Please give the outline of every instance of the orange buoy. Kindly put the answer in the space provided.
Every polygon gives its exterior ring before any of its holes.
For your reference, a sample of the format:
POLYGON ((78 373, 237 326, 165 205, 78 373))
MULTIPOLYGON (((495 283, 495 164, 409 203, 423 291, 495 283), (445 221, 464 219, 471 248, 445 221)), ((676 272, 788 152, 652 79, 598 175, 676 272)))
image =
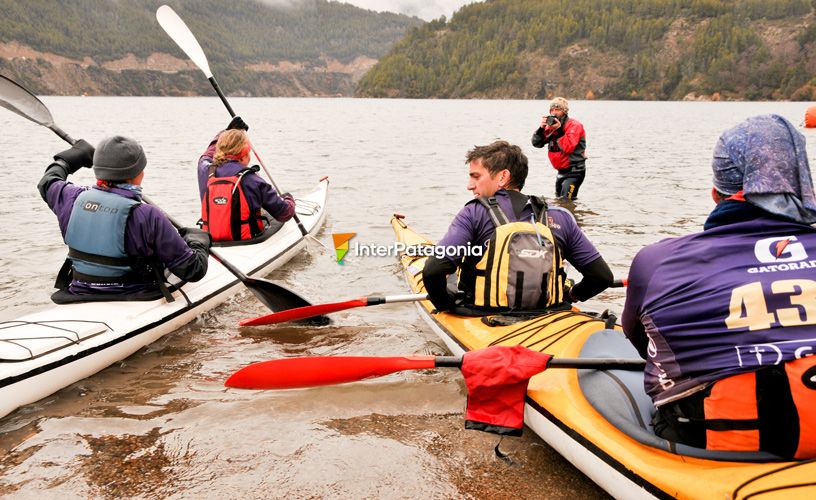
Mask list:
POLYGON ((811 106, 806 110, 805 117, 805 128, 816 128, 816 106, 811 106))

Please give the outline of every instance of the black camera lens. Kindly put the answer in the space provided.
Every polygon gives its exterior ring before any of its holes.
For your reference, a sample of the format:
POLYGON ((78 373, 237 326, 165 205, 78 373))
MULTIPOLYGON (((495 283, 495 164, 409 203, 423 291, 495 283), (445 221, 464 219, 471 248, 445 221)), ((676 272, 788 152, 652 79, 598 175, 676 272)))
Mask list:
POLYGON ((546 120, 546 124, 549 126, 551 126, 557 121, 557 117, 553 115, 549 115, 546 120))

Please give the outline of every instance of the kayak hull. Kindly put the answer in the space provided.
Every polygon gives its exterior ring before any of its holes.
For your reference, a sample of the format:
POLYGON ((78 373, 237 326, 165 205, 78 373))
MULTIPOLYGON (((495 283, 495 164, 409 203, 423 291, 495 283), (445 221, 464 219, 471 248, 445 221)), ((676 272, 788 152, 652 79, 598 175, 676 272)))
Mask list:
MULTIPOLYGON (((714 460, 681 455, 643 444, 614 426, 590 403, 579 385, 579 369, 551 369, 530 379, 525 407, 525 424, 586 475, 616 498, 742 498, 766 489, 783 488, 775 493, 780 498, 815 498, 816 486, 794 487, 800 483, 813 483, 812 477, 816 474, 816 463, 798 463, 795 467, 782 471, 790 462, 755 462, 714 460)), ((456 355, 491 345, 522 345, 560 357, 579 357, 588 339, 605 328, 603 319, 575 311, 554 312, 508 326, 488 326, 478 318, 456 316, 448 313, 432 314, 433 306, 428 300, 415 304, 421 316, 451 351, 456 355)), ((426 258, 402 254, 400 260, 405 277, 413 294, 425 292, 420 275, 426 258)), ((433 244, 430 240, 416 233, 400 218, 394 217, 391 222, 398 241, 408 246, 433 244)))
MULTIPOLYGON (((173 294, 174 302, 168 302, 163 298, 150 301, 116 302, 89 302, 57 305, 0 324, 0 418, 22 406, 35 402, 126 358, 145 346, 192 321, 200 314, 217 306, 242 288, 241 282, 217 261, 210 256, 208 272, 201 281, 186 284, 173 294)), ((266 240, 254 244, 219 247, 219 254, 247 275, 262 276, 281 266, 303 250, 306 240, 294 221, 290 220, 266 240)), ((298 216, 310 235, 316 234, 325 222, 329 180, 323 179, 312 193, 297 200, 298 216)))

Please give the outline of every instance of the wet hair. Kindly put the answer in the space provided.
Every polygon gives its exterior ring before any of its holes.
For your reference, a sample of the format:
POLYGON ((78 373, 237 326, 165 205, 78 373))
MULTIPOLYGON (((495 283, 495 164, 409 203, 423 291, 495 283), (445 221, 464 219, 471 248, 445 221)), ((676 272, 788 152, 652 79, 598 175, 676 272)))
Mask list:
POLYGON ((248 135, 244 130, 238 129, 231 129, 224 132, 220 135, 216 143, 216 149, 212 165, 219 166, 229 160, 239 160, 249 149, 248 135))
POLYGON ((480 159, 484 167, 493 176, 506 169, 510 172, 510 181, 507 188, 522 190, 528 174, 528 159, 519 146, 512 145, 506 141, 500 140, 485 146, 476 146, 466 154, 466 158, 465 163, 469 163, 475 160, 480 159))

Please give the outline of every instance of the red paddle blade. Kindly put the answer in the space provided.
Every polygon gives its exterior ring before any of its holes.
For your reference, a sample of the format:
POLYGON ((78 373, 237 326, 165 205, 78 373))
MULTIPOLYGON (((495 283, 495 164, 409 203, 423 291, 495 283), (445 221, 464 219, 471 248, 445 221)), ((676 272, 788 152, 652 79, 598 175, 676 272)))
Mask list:
POLYGON ((285 310, 250 319, 240 320, 239 326, 257 326, 273 324, 310 318, 347 309, 366 306, 368 302, 366 298, 362 297, 348 301, 335 303, 312 305, 285 310))
POLYGON ((333 356, 327 357, 285 358, 255 363, 241 369, 230 376, 224 384, 228 387, 250 389, 287 389, 346 383, 385 375, 399 371, 431 368, 435 367, 435 356, 380 357, 333 356))

